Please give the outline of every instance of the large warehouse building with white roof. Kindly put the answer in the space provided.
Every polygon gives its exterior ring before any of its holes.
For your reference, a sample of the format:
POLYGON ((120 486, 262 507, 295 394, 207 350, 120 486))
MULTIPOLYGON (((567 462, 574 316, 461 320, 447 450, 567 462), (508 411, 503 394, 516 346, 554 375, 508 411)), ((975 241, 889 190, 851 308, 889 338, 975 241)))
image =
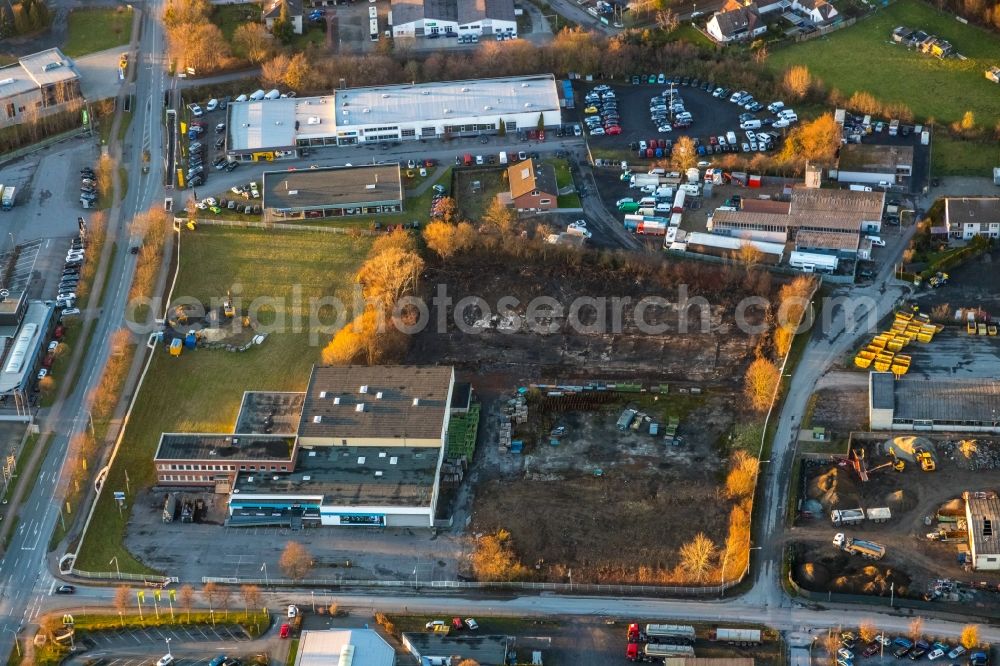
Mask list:
POLYGON ((472 136, 498 133, 502 121, 506 132, 537 128, 540 120, 546 128, 561 124, 560 99, 553 75, 532 76, 345 89, 320 97, 278 99, 230 103, 226 147, 229 157, 240 160, 266 160, 296 156, 299 148, 313 146, 349 145, 434 138, 446 136, 472 136))

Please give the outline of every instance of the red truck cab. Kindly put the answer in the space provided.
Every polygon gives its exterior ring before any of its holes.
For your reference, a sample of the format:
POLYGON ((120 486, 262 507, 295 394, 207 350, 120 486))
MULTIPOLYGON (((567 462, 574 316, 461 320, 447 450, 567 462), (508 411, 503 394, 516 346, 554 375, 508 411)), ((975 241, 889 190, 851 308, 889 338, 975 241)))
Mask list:
POLYGON ((634 642, 630 642, 627 646, 626 653, 626 659, 629 661, 635 662, 640 660, 640 644, 634 642))
POLYGON ((470 154, 465 154, 463 158, 463 162, 465 166, 472 166, 474 161, 472 155, 470 154))
POLYGON ((640 638, 640 629, 639 624, 635 623, 631 623, 628 627, 628 632, 627 634, 629 643, 637 643, 640 638))

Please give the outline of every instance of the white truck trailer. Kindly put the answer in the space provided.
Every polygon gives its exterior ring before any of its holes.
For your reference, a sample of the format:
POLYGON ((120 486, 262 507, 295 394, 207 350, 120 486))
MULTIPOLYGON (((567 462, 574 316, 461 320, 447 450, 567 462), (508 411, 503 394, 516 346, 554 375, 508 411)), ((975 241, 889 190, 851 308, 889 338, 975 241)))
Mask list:
POLYGON ((891 510, 887 507, 879 507, 877 508, 871 508, 867 509, 867 517, 870 522, 877 523, 883 523, 888 522, 891 518, 891 510))
POLYGON ((838 258, 834 256, 816 253, 792 251, 789 258, 789 265, 793 267, 809 273, 818 272, 834 272, 837 268, 839 264, 838 258))
POLYGON ((855 508, 857 509, 831 510, 831 520, 834 525, 857 525, 863 523, 866 518, 864 508, 855 508))

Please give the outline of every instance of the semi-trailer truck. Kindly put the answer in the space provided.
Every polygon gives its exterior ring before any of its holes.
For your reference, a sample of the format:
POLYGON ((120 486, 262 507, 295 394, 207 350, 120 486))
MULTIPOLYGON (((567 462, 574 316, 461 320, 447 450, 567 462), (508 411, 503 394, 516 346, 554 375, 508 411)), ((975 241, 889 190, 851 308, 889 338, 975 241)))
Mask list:
POLYGON ((863 523, 865 519, 865 511, 861 508, 855 508, 857 509, 831 510, 831 519, 834 525, 855 525, 863 523))
POLYGON ((626 647, 626 660, 633 662, 645 662, 662 661, 667 658, 674 657, 695 657, 694 650, 691 646, 648 643, 644 644, 640 643, 629 643, 626 647))
POLYGON ((886 550, 883 545, 868 541, 848 537, 843 533, 837 533, 833 540, 833 544, 842 550, 849 553, 859 555, 868 559, 880 560, 884 557, 886 550))
POLYGON ((689 625, 655 624, 647 624, 645 628, 645 635, 651 641, 662 642, 673 641, 671 642, 682 641, 690 643, 694 642, 696 635, 694 627, 689 625))

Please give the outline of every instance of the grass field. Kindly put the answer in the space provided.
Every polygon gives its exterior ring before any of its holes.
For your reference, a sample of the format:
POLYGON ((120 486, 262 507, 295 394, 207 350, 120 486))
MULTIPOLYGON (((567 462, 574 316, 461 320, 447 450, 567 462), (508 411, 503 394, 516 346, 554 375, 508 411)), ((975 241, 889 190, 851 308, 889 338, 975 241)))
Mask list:
MULTIPOLYGON (((282 232, 202 227, 196 232, 181 236, 181 265, 174 296, 195 298, 204 302, 223 297, 234 284, 242 285, 239 295, 244 309, 257 297, 272 297, 274 307, 262 308, 261 321, 269 321, 284 315, 287 325, 284 332, 272 332, 261 346, 242 354, 199 350, 173 358, 158 348, 138 398, 118 456, 105 484, 111 490, 125 489, 125 468, 132 488, 150 486, 154 478, 151 460, 161 432, 231 432, 243 392, 252 389, 304 390, 311 365, 317 361, 326 336, 320 336, 320 345, 310 346, 309 321, 302 321, 302 332, 292 332, 292 317, 308 309, 309 298, 336 294, 349 303, 347 289, 370 244, 369 238, 317 232, 282 232), (301 289, 301 306, 292 300, 295 289, 301 289)), ((122 545, 124 526, 110 492, 102 494, 76 567, 93 571, 108 571, 110 558, 118 556, 122 571, 144 573, 150 570, 131 556, 122 545)))
POLYGON ((115 9, 76 9, 70 13, 68 21, 68 38, 62 50, 66 55, 75 57, 130 43, 132 27, 132 11, 122 8, 121 10, 115 9))
MULTIPOLYGON (((952 139, 942 132, 935 135, 932 145, 932 176, 968 176, 991 177, 993 167, 1000 165, 1000 146, 995 142, 975 142, 952 139)), ((1000 91, 996 92, 1000 97, 1000 91)))
POLYGON ((919 0, 900 0, 869 18, 828 36, 774 50, 767 62, 778 73, 793 65, 804 64, 830 88, 836 88, 847 97, 857 91, 867 91, 882 101, 906 103, 918 119, 932 118, 941 123, 950 123, 959 119, 967 109, 973 111, 979 124, 991 129, 996 121, 1000 88, 983 77, 985 69, 1000 62, 1000 38, 984 30, 957 22, 953 16, 939 11, 919 0), (891 31, 900 24, 948 39, 967 60, 952 58, 941 60, 892 43, 891 31))

